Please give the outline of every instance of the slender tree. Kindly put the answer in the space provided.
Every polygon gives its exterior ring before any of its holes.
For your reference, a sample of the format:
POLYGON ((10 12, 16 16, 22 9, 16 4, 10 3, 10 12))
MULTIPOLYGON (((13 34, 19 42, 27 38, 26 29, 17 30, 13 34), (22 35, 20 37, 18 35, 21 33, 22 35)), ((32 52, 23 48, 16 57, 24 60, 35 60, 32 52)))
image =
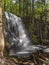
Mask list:
POLYGON ((5 46, 4 41, 3 31, 3 27, 2 24, 3 26, 2 19, 2 0, 0 0, 0 53, 3 57, 4 48, 4 44, 5 46))

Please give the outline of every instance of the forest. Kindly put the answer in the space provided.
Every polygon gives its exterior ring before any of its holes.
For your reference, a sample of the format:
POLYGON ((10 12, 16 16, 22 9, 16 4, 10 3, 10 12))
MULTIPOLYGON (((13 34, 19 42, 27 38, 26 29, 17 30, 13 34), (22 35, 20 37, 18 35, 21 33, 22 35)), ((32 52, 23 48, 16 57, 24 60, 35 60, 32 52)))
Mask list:
POLYGON ((48 44, 49 40, 49 0, 42 0, 44 1, 40 0, 35 1, 37 0, 28 0, 30 1, 26 0, 28 1, 24 0, 4 0, 6 1, 2 0, 3 13, 5 11, 10 12, 17 15, 18 16, 22 18, 23 22, 28 30, 32 39, 35 43, 36 44, 44 44, 42 45, 48 44))
MULTIPOLYGON (((43 49, 48 48, 49 49, 49 0, 2 0, 2 10, 3 16, 2 14, 3 22, 3 32, 7 27, 6 21, 8 21, 5 16, 4 12, 12 13, 13 14, 21 18, 22 20, 22 24, 23 22, 24 26, 26 29, 28 33, 28 35, 33 45, 38 45, 37 48, 38 46, 41 47, 43 49)), ((11 37, 9 35, 7 36, 6 37, 4 33, 5 45, 5 52, 4 50, 5 55, 4 53, 5 59, 2 60, 5 61, 5 64, 2 65, 49 65, 49 54, 49 50, 46 50, 48 53, 42 52, 41 50, 39 51, 38 49, 37 53, 32 53, 34 54, 29 55, 29 57, 27 57, 23 56, 26 58, 20 57, 21 58, 17 57, 9 57, 9 51, 11 48, 9 49, 7 48, 11 46, 8 45, 9 39, 8 41, 8 37, 11 37)))

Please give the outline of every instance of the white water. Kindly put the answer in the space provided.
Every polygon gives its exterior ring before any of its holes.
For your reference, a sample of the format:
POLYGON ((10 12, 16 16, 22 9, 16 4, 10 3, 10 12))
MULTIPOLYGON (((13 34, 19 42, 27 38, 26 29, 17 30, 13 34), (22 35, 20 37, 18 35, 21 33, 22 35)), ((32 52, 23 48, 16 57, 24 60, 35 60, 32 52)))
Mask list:
MULTIPOLYGON (((8 13, 7 12, 5 12, 6 18, 7 18, 7 20, 10 20, 8 28, 9 27, 10 30, 10 24, 14 26, 15 30, 17 30, 16 28, 16 24, 18 26, 19 38, 18 38, 20 43, 18 43, 19 46, 22 46, 24 48, 28 46, 32 43, 30 41, 26 33, 26 30, 25 30, 21 18, 18 17, 10 13, 9 13, 9 16, 8 16, 8 13), (11 16, 9 17, 9 16, 11 16)), ((11 33, 12 33, 12 32, 11 33)))
POLYGON ((29 38, 26 33, 26 31, 22 22, 21 18, 17 17, 17 16, 10 13, 8 14, 6 11, 5 13, 8 25, 8 29, 10 32, 11 33, 8 32, 10 36, 9 38, 10 44, 12 48, 10 50, 10 55, 15 55, 16 53, 19 54, 23 54, 27 53, 25 54, 30 53, 30 51, 34 53, 35 52, 38 50, 40 50, 42 49, 38 46, 32 45, 30 45, 34 43, 31 43, 31 42, 29 38), (11 26, 13 28, 14 26, 14 31, 11 30, 11 26), (18 37, 17 35, 18 33, 18 37), (17 32, 17 33, 16 34, 16 32, 17 32), (17 51, 18 51, 18 52, 17 53, 17 51), (20 51, 20 52, 19 53, 19 51, 20 51))
POLYGON ((23 45, 23 47, 27 47, 30 43, 30 42, 29 38, 28 38, 26 33, 24 32, 26 32, 23 26, 23 24, 21 18, 18 17, 10 13, 11 17, 10 19, 15 22, 13 22, 14 25, 17 24, 19 33, 19 41, 20 41, 19 45, 23 45))

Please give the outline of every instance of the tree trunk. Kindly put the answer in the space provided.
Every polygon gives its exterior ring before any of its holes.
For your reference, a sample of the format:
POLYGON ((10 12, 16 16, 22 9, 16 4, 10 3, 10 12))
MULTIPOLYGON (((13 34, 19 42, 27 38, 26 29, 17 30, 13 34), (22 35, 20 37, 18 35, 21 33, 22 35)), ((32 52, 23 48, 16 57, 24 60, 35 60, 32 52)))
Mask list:
POLYGON ((0 0, 0 55, 3 56, 4 48, 4 40, 3 31, 2 20, 2 7, 1 3, 2 5, 2 0, 0 0))

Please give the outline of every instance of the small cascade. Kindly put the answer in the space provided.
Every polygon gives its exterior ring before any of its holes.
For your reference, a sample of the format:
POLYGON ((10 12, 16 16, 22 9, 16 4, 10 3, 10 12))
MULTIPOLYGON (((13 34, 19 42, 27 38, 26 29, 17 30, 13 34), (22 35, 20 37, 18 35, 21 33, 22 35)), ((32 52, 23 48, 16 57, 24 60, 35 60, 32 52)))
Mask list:
POLYGON ((9 47, 9 51, 10 57, 12 55, 17 56, 21 55, 24 54, 22 55, 28 54, 35 53, 39 51, 45 52, 44 48, 45 49, 46 49, 45 46, 37 45, 33 45, 33 44, 30 39, 25 28, 24 27, 23 23, 20 17, 18 17, 15 15, 11 13, 5 12, 5 14, 7 22, 7 30, 6 32, 5 30, 6 34, 4 34, 8 36, 9 47))

